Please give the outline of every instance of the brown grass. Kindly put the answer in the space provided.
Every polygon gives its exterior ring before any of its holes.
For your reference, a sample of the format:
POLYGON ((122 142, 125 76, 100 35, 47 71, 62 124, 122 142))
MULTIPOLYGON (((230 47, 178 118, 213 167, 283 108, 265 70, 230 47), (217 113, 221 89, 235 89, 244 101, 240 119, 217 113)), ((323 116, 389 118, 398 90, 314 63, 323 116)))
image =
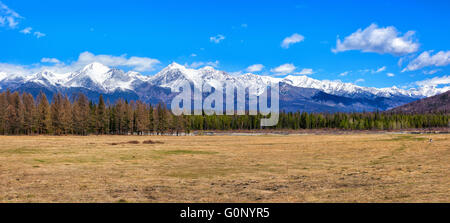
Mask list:
POLYGON ((0 202, 450 202, 450 135, 406 135, 384 134, 362 134, 356 135, 220 136, 185 136, 181 137, 159 136, 146 137, 132 136, 91 136, 87 137, 69 136, 60 137, 42 136, 0 136, 0 202), (150 144, 119 143, 146 140, 162 143, 150 144), (112 147, 112 141, 118 144, 112 147), (428 138, 434 139, 430 144, 428 138))

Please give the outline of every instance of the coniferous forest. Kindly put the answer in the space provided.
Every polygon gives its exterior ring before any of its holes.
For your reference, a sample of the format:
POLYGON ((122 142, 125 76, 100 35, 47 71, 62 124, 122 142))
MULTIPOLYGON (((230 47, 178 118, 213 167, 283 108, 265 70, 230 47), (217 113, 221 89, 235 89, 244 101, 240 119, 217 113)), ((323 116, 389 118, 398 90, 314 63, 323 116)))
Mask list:
MULTIPOLYGON (((82 93, 70 98, 59 93, 55 94, 50 103, 45 94, 40 93, 35 99, 31 94, 7 91, 0 94, 0 134, 7 135, 26 135, 43 134, 60 135, 71 134, 78 135, 101 134, 116 134, 121 135, 134 134, 138 135, 155 134, 174 134, 187 133, 198 130, 260 130, 260 120, 263 116, 240 115, 228 116, 224 115, 200 116, 174 116, 164 104, 151 105, 140 101, 132 101, 118 100, 112 103, 105 102, 101 95, 97 103, 93 103, 82 93)), ((277 126, 265 127, 265 129, 287 129, 291 130, 304 129, 332 129, 355 130, 394 130, 416 128, 420 129, 424 128, 449 127, 450 115, 446 113, 422 114, 406 114, 379 112, 349 113, 308 113, 299 111, 294 113, 281 112, 277 126)))

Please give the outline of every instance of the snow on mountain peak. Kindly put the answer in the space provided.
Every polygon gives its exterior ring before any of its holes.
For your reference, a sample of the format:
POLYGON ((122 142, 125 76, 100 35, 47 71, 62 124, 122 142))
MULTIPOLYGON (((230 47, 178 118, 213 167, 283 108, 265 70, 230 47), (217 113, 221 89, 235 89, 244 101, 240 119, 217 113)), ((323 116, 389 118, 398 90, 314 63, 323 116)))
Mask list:
POLYGON ((67 86, 74 87, 86 87, 90 89, 101 88, 99 89, 104 89, 103 83, 111 76, 108 72, 110 68, 100 63, 95 62, 85 66, 85 67, 78 71, 70 75, 69 79, 66 83, 67 86))
POLYGON ((169 69, 186 69, 186 67, 175 62, 173 62, 165 68, 169 69))
POLYGON ((6 72, 0 72, 0 81, 1 81, 7 77, 7 76, 6 72))
POLYGON ((213 72, 216 71, 214 67, 210 66, 205 66, 199 69, 202 70, 213 72))
POLYGON ((48 87, 56 86, 59 85, 63 85, 66 80, 67 80, 69 73, 63 74, 57 74, 49 70, 44 69, 44 70, 33 75, 27 77, 26 80, 44 85, 48 87))
POLYGON ((260 75, 250 73, 231 75, 226 72, 218 70, 211 66, 206 66, 199 69, 188 68, 175 62, 172 63, 153 76, 144 76, 137 72, 131 71, 125 72, 119 69, 112 69, 100 63, 94 62, 86 66, 75 72, 63 74, 54 73, 48 70, 44 70, 27 77, 18 78, 13 78, 14 75, 8 74, 4 72, 0 72, 0 82, 7 84, 12 81, 15 82, 26 82, 30 81, 41 84, 48 87, 56 87, 60 86, 69 87, 82 87, 97 91, 106 92, 110 92, 118 89, 135 91, 139 91, 138 86, 143 83, 148 83, 156 86, 168 88, 177 93, 186 80, 198 87, 202 87, 205 83, 218 87, 227 84, 231 84, 237 87, 251 87, 257 89, 257 94, 260 94, 269 84, 282 82, 296 87, 317 89, 329 94, 348 97, 352 98, 357 97, 386 97, 401 96, 417 98, 426 97, 441 93, 450 90, 450 86, 446 86, 442 88, 427 86, 423 86, 406 90, 395 86, 387 88, 364 87, 351 83, 345 83, 338 80, 333 81, 329 80, 319 80, 311 78, 307 76, 296 76, 290 75, 283 78, 260 75))
POLYGON ((169 88, 174 92, 178 92, 180 87, 184 84, 184 81, 188 81, 196 86, 202 86, 203 82, 203 70, 199 69, 199 70, 187 68, 184 66, 174 62, 165 68, 149 79, 152 84, 157 86, 169 88))
MULTIPOLYGON (((283 81, 284 82, 297 87, 310 88, 318 89, 330 94, 342 96, 346 96, 351 97, 358 94, 361 95, 370 95, 370 94, 383 97, 399 96, 415 96, 408 93, 408 91, 400 89, 396 87, 384 88, 364 87, 356 85, 352 83, 345 83, 339 80, 332 81, 328 80, 318 80, 305 76, 291 76, 291 75, 284 78, 283 81)), ((416 97, 421 96, 419 95, 415 95, 416 97)))
POLYGON ((95 62, 90 64, 89 64, 82 69, 81 73, 88 76, 93 80, 98 83, 103 83, 108 77, 107 73, 110 69, 110 68, 100 63, 95 62))
POLYGON ((94 62, 87 65, 83 68, 82 67, 82 72, 102 73, 105 73, 109 71, 110 69, 110 68, 102 64, 97 62, 94 62))
POLYGON ((195 86, 202 86, 207 83, 213 86, 218 86, 222 85, 226 82, 231 83, 235 86, 244 87, 253 87, 257 89, 257 94, 262 93, 262 90, 269 84, 282 82, 296 87, 317 89, 330 94, 349 97, 370 97, 377 96, 382 97, 401 96, 414 97, 419 98, 424 96, 428 96, 440 91, 431 89, 425 90, 415 90, 413 91, 400 89, 396 87, 384 88, 362 87, 352 83, 345 83, 339 80, 317 80, 304 75, 298 76, 289 75, 283 78, 278 78, 269 76, 265 76, 248 73, 240 75, 231 75, 223 71, 217 70, 210 66, 206 66, 199 69, 190 69, 176 63, 172 63, 150 79, 153 85, 169 88, 174 92, 178 92, 185 80, 195 84, 195 86))

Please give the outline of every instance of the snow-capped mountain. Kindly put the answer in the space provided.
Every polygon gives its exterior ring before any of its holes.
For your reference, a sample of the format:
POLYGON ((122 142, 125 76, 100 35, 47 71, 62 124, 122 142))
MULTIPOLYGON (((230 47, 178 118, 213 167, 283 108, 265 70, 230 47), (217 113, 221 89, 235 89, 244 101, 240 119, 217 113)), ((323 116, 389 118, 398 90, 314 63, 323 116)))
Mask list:
POLYGON ((108 74, 109 68, 99 63, 92 63, 80 70, 71 74, 68 79, 69 79, 64 85, 68 87, 84 87, 89 89, 96 88, 105 89, 103 83, 107 80, 109 76, 108 74))
POLYGON ((188 81, 196 87, 200 88, 205 84, 215 87, 222 86, 226 83, 245 88, 252 87, 256 88, 257 94, 261 94, 263 90, 268 84, 281 81, 279 79, 266 76, 261 76, 249 73, 238 76, 234 76, 222 71, 217 70, 210 66, 206 66, 199 69, 190 69, 176 63, 172 63, 167 67, 148 80, 153 84, 157 86, 169 88, 174 92, 178 92, 185 81, 188 81))
POLYGON ((449 86, 443 88, 429 87, 422 87, 418 89, 413 88, 408 90, 402 89, 395 86, 386 88, 363 87, 350 83, 346 83, 339 81, 334 81, 324 80, 322 81, 310 78, 306 76, 293 76, 289 75, 282 80, 282 82, 298 87, 318 89, 330 94, 342 96, 352 97, 363 96, 374 96, 372 95, 383 97, 404 96, 408 97, 419 98, 428 97, 448 91, 450 88, 449 86))
POLYGON ((254 87, 258 95, 265 90, 267 85, 278 82, 282 87, 281 100, 285 101, 285 105, 293 110, 301 108, 308 110, 309 106, 315 106, 314 111, 328 110, 339 111, 387 109, 422 98, 445 92, 450 90, 450 85, 442 88, 430 87, 423 87, 406 90, 395 87, 385 88, 362 87, 351 83, 345 83, 340 81, 318 80, 305 76, 289 76, 282 78, 277 78, 249 73, 238 75, 232 75, 209 66, 198 69, 191 69, 176 63, 171 64, 153 76, 146 76, 134 71, 125 72, 119 69, 111 68, 99 63, 92 63, 74 72, 66 73, 56 73, 49 70, 43 70, 32 75, 9 74, 0 70, 0 90, 9 89, 13 90, 28 91, 35 93, 41 91, 50 94, 58 91, 71 94, 80 91, 87 94, 95 101, 100 93, 113 100, 123 96, 127 99, 150 101, 162 100, 167 104, 176 92, 178 92, 184 81, 188 81, 196 86, 202 86, 208 84, 214 87, 222 86, 226 83, 245 88, 254 87))
POLYGON ((3 82, 34 83, 50 88, 84 88, 105 93, 112 92, 118 90, 134 90, 135 86, 143 82, 148 81, 149 77, 140 74, 136 72, 130 71, 126 73, 119 69, 111 68, 99 63, 92 63, 77 71, 70 73, 55 73, 48 70, 44 70, 30 76, 18 75, 6 75, 6 73, 0 73, 0 83, 3 82))
POLYGON ((213 86, 218 86, 218 84, 222 84, 226 81, 236 86, 255 87, 259 95, 262 91, 269 83, 275 83, 282 82, 296 87, 317 89, 333 95, 352 97, 373 96, 384 97, 403 96, 416 98, 420 98, 432 96, 450 90, 449 87, 440 88, 424 87, 417 89, 412 89, 406 90, 395 87, 385 88, 363 87, 350 83, 345 83, 340 81, 320 80, 315 79, 305 76, 294 76, 290 75, 283 78, 276 78, 268 76, 264 76, 248 73, 238 76, 234 76, 222 71, 216 70, 212 67, 208 66, 200 69, 189 69, 176 63, 172 63, 149 80, 155 85, 169 88, 173 91, 178 92, 180 87, 185 80, 189 81, 193 83, 197 86, 207 83, 213 86))
POLYGON ((56 74, 52 72, 47 70, 42 70, 44 71, 39 72, 34 75, 30 76, 27 80, 29 82, 33 82, 41 84, 45 86, 51 87, 54 86, 60 86, 64 84, 67 79, 69 75, 70 74, 56 74))
POLYGON ((7 77, 7 76, 6 72, 0 72, 0 81, 1 81, 7 77))

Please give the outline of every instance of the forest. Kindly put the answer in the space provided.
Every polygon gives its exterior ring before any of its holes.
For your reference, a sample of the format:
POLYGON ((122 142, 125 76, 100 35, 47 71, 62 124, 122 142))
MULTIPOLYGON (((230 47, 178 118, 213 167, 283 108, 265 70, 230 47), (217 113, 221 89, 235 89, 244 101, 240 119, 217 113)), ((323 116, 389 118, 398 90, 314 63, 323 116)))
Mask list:
MULTIPOLYGON (((10 90, 0 93, 0 135, 34 135, 38 134, 55 135, 90 135, 95 134, 99 135, 106 134, 127 135, 168 134, 177 135, 199 130, 259 130, 261 115, 234 115, 230 116, 224 115, 192 115, 176 116, 163 104, 150 105, 140 101, 128 101, 120 99, 112 103, 104 100, 102 96, 99 97, 98 103, 94 103, 81 93, 70 98, 57 92, 50 103, 45 94, 41 93, 35 98, 29 93, 10 92, 10 90)), ((449 127, 450 114, 446 113, 420 114, 410 114, 379 112, 345 113, 308 113, 300 111, 296 112, 281 112, 277 126, 269 127, 263 129, 293 130, 302 129, 331 129, 354 130, 395 130, 415 128, 419 129, 441 127, 449 127)))

